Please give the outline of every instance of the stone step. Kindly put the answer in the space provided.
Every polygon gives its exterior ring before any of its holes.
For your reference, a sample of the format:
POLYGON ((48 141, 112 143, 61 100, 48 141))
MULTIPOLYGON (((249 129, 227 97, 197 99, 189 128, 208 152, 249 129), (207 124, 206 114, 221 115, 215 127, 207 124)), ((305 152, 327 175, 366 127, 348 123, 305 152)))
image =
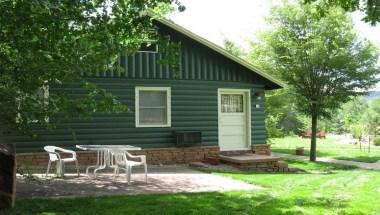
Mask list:
POLYGON ((247 150, 235 150, 231 151, 220 151, 220 155, 228 156, 232 156, 243 155, 249 153, 251 153, 251 151, 247 150))
POLYGON ((280 157, 272 155, 262 155, 250 153, 243 153, 245 154, 229 155, 224 155, 222 154, 219 156, 221 161, 226 162, 224 163, 229 163, 240 169, 244 171, 248 171, 271 172, 289 172, 290 170, 287 163, 284 161, 280 161, 280 157))
POLYGON ((278 167, 281 168, 288 168, 288 164, 284 161, 278 161, 277 164, 278 167))
POLYGON ((275 162, 280 160, 280 157, 271 155, 259 155, 251 153, 244 153, 246 154, 236 155, 221 155, 219 156, 222 161, 230 163, 241 164, 259 163, 266 162, 275 162))

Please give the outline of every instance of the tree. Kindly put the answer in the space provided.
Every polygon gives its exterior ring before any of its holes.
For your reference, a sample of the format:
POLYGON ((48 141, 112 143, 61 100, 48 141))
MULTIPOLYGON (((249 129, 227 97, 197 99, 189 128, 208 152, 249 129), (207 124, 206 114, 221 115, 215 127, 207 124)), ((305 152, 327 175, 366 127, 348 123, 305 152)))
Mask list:
POLYGON ((228 39, 224 39, 223 42, 224 48, 233 55, 241 58, 244 58, 246 54, 242 49, 242 48, 238 46, 232 41, 228 39))
MULTIPOLYGON (((127 55, 133 53, 140 47, 141 43, 149 39, 160 39, 152 23, 151 17, 142 15, 142 12, 152 9, 158 12, 168 10, 171 0, 151 0, 147 1, 135 0, 84 0, 80 1, 36 0, 9 0, 0 2, 0 131, 6 133, 15 131, 32 134, 31 125, 38 124, 42 126, 54 126, 48 118, 62 112, 66 117, 79 116, 87 116, 97 112, 119 112, 125 110, 125 105, 118 101, 116 97, 86 80, 81 76, 82 72, 90 73, 109 70, 123 72, 115 64, 120 54, 127 55), (68 83, 78 83, 87 93, 83 98, 73 98, 62 92, 55 92, 46 97, 48 86, 64 87, 68 83)), ((185 8, 179 1, 175 1, 180 11, 185 8)))
POLYGON ((169 4, 171 0, 160 0, 142 1, 138 0, 120 1, 95 1, 91 0, 79 1, 58 1, 40 0, 34 1, 15 0, 0 2, 0 66, 0 122, 7 132, 16 130, 23 132, 29 132, 31 123, 46 126, 50 124, 46 119, 59 112, 64 113, 68 116, 87 115, 98 111, 107 112, 115 112, 122 111, 126 108, 111 94, 82 78, 81 72, 92 73, 99 71, 112 70, 123 71, 114 64, 118 58, 119 54, 129 55, 135 52, 144 40, 158 38, 150 17, 141 15, 143 11, 154 9, 158 12, 162 10, 168 10, 165 4, 169 4), (88 93, 85 97, 76 99, 60 92, 50 94, 47 98, 41 99, 41 91, 50 85, 61 86, 70 82, 79 83, 88 93))
POLYGON ((364 113, 362 119, 362 123, 366 128, 366 129, 369 134, 373 134, 375 137, 380 131, 380 98, 377 98, 371 102, 368 108, 364 113))
POLYGON ((362 97, 356 97, 351 100, 343 105, 341 110, 342 112, 342 117, 344 124, 344 129, 352 132, 352 127, 353 125, 362 124, 361 121, 363 117, 363 113, 367 111, 368 107, 367 101, 362 97))
MULTIPOLYGON (((296 109, 294 93, 287 87, 282 89, 266 92, 265 99, 266 100, 265 111, 266 116, 265 121, 266 130, 268 138, 280 137, 289 134, 295 134, 300 135, 304 129, 303 117, 301 113, 296 109)), ((248 61, 261 69, 278 78, 281 78, 279 71, 275 70, 274 60, 273 62, 275 52, 268 52, 266 45, 261 42, 263 41, 252 41, 248 56, 248 61)), ((264 34, 258 34, 263 38, 264 34)))
POLYGON ((378 57, 376 48, 369 41, 360 41, 355 33, 351 19, 340 7, 330 7, 322 2, 306 4, 291 4, 287 3, 273 9, 268 21, 273 30, 264 33, 258 43, 265 52, 267 57, 271 62, 272 69, 282 77, 289 85, 291 92, 295 94, 297 110, 310 116, 312 132, 310 152, 310 161, 316 161, 316 144, 317 120, 322 117, 330 117, 332 111, 336 109, 343 103, 349 101, 350 97, 360 95, 377 83, 379 79, 376 75, 380 72, 376 65, 378 57), (319 10, 325 10, 322 17, 319 10))
POLYGON ((331 119, 326 120, 331 126, 333 131, 337 133, 341 133, 348 132, 354 133, 354 129, 356 132, 358 127, 357 125, 362 125, 362 122, 363 114, 367 111, 368 107, 368 103, 363 96, 359 96, 358 97, 354 97, 348 102, 344 104, 338 109, 334 111, 333 111, 331 119))
MULTIPOLYGON (((345 10, 351 12, 359 10, 365 13, 366 14, 363 20, 368 23, 372 25, 376 25, 376 23, 380 22, 380 1, 376 0, 322 0, 329 5, 334 6, 340 6, 345 10)), ((304 0, 305 3, 309 3, 317 1, 318 0, 304 0)), ((323 14, 323 10, 319 11, 323 14)))

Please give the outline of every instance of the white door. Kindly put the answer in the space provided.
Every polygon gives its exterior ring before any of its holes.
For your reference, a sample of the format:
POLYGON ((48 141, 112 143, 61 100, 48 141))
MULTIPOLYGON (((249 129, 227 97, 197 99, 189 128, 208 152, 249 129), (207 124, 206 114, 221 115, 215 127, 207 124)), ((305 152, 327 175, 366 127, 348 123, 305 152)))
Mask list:
POLYGON ((239 90, 223 89, 219 89, 218 95, 219 123, 219 146, 221 150, 237 150, 248 149, 250 144, 250 127, 249 125, 250 121, 249 117, 250 113, 249 96, 249 90, 239 90))

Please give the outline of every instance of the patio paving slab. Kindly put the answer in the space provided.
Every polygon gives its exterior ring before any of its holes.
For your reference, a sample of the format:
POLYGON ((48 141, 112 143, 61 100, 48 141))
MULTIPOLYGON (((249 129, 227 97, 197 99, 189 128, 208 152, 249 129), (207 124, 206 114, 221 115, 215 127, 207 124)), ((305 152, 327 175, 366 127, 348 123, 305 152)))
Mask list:
POLYGON ((125 179, 125 175, 121 172, 120 176, 114 178, 111 173, 100 173, 97 178, 89 177, 83 174, 79 177, 74 174, 66 174, 64 179, 54 178, 46 179, 43 174, 34 174, 43 181, 40 183, 23 179, 20 176, 17 181, 17 197, 22 198, 49 197, 69 197, 92 196, 121 195, 151 194, 156 193, 202 192, 219 192, 231 190, 249 190, 261 189, 263 188, 232 179, 224 177, 201 172, 191 169, 186 166, 155 166, 149 168, 148 183, 146 184, 144 180, 144 175, 141 170, 136 169, 132 175, 131 183, 128 185, 125 179))

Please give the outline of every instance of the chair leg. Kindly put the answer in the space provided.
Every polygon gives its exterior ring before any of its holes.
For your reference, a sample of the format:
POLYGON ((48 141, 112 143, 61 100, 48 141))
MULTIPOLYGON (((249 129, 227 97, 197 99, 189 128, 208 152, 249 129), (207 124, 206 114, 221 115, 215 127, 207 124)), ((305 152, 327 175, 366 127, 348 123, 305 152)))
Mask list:
POLYGON ((79 177, 80 176, 79 167, 78 160, 75 160, 76 167, 77 171, 77 176, 79 177))
POLYGON ((126 170, 126 179, 128 186, 130 183, 130 178, 129 173, 130 175, 130 170, 128 166, 127 166, 125 170, 126 170))
POLYGON ((127 166, 127 171, 128 169, 127 174, 127 178, 128 184, 130 184, 132 171, 132 166, 127 166))
POLYGON ((147 176, 147 165, 145 162, 144 166, 145 174, 145 182, 148 183, 147 176))
POLYGON ((117 176, 118 168, 116 165, 114 168, 114 172, 113 177, 115 178, 117 176))
POLYGON ((47 177, 51 166, 51 161, 49 160, 46 173, 46 177, 47 177))
POLYGON ((65 169, 65 163, 63 161, 59 162, 60 164, 60 177, 64 177, 65 169))
POLYGON ((58 177, 61 177, 62 175, 62 165, 59 159, 56 163, 56 173, 58 177))

